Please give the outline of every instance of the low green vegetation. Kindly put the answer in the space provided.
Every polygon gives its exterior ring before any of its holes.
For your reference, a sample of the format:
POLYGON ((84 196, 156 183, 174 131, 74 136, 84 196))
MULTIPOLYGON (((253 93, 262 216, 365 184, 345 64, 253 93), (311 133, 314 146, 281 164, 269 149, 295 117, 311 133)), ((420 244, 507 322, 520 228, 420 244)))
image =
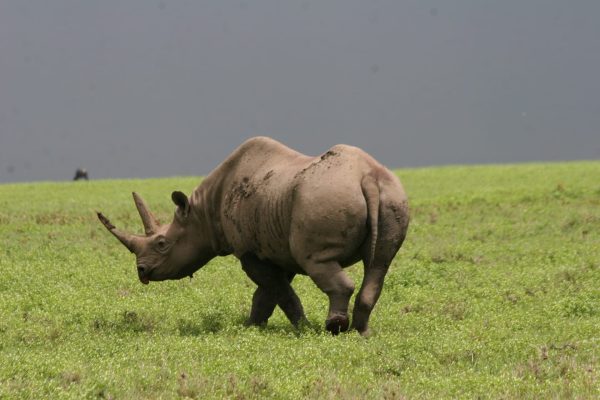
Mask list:
MULTIPOLYGON (((297 332, 278 309, 266 328, 246 328, 244 324, 254 288, 233 257, 215 259, 190 279, 141 286, 135 275, 134 257, 97 222, 94 210, 101 210, 122 228, 140 232, 142 228, 130 194, 134 190, 143 195, 162 222, 171 219, 174 208, 170 201, 171 190, 192 191, 200 178, 184 178, 0 185, 0 399, 83 398, 123 399, 220 398, 260 399, 333 398, 600 398, 600 162, 567 163, 413 169, 398 171, 410 197, 412 218, 407 240, 391 267, 382 296, 371 318, 372 337, 365 339, 354 332, 333 337, 325 332, 326 298, 307 277, 297 277, 293 283, 305 307, 310 324, 297 332)), ((362 265, 348 269, 357 284, 362 278, 362 265)))

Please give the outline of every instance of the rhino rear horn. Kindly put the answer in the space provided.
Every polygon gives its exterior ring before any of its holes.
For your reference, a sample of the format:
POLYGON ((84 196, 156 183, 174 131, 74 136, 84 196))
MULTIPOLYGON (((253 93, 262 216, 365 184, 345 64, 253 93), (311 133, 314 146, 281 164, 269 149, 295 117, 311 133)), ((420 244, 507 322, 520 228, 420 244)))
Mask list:
POLYGON ((135 204, 138 211, 142 220, 144 227, 145 235, 149 236, 157 232, 160 225, 156 218, 154 216, 149 210, 143 199, 135 192, 132 193, 134 200, 135 204))

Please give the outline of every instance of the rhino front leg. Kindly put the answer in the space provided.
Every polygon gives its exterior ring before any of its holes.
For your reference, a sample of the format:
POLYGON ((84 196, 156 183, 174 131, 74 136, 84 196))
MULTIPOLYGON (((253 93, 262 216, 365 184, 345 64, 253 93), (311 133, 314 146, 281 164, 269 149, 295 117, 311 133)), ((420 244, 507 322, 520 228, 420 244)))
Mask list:
POLYGON ((295 274, 286 272, 276 265, 269 262, 260 260, 254 254, 248 254, 241 257, 242 268, 250 278, 258 287, 253 296, 252 307, 248 324, 253 325, 261 325, 265 324, 273 312, 276 305, 279 305, 282 310, 293 325, 296 326, 302 321, 306 319, 302 305, 299 299, 290 284, 295 274))
POLYGON ((247 325, 255 325, 260 326, 265 325, 272 314, 277 304, 277 302, 273 296, 262 286, 258 286, 253 296, 250 316, 247 322, 247 325))
MULTIPOLYGON (((271 292, 263 286, 258 286, 253 296, 250 316, 247 322, 247 325, 256 325, 258 326, 265 325, 277 306, 277 301, 271 292)), ((289 318, 293 325, 297 325, 299 320, 304 318, 301 304, 299 304, 300 312, 297 311, 292 313, 293 318, 289 318)), ((283 305, 282 310, 288 309, 295 306, 292 304, 291 306, 283 305)), ((292 280, 294 275, 290 274, 288 277, 288 283, 292 280)), ((292 303, 296 300, 292 298, 292 303)), ((300 303, 299 298, 297 303, 300 303)))

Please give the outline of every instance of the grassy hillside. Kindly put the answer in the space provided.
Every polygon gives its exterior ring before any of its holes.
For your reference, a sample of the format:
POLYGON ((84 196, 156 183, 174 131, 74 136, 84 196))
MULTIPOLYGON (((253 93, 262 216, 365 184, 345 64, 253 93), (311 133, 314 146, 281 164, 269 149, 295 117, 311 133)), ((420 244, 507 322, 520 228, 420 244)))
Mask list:
MULTIPOLYGON (((372 338, 365 339, 354 333, 331 337, 322 328, 327 309, 326 298, 307 277, 297 277, 293 284, 304 304, 310 326, 297 333, 278 309, 266 329, 243 327, 254 288, 233 257, 216 259, 190 279, 142 286, 136 278, 134 258, 98 222, 93 211, 102 210, 118 226, 140 232, 142 227, 130 195, 132 189, 141 193, 162 221, 170 220, 174 207, 170 202, 171 190, 191 191, 200 179, 186 178, 0 185, 0 398, 291 398, 600 398, 600 162, 415 169, 398 171, 410 197, 412 217, 408 238, 390 270, 382 297, 371 318, 372 338)), ((361 280, 362 266, 356 264, 349 272, 357 284, 361 280)))

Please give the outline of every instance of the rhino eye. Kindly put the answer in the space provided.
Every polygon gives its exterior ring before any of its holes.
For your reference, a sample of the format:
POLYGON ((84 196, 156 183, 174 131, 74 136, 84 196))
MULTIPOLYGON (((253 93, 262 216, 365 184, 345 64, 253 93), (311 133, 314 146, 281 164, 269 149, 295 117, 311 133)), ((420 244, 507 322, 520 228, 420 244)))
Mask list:
POLYGON ((167 251, 169 247, 168 243, 164 238, 160 238, 156 243, 156 247, 159 252, 163 252, 167 251))

